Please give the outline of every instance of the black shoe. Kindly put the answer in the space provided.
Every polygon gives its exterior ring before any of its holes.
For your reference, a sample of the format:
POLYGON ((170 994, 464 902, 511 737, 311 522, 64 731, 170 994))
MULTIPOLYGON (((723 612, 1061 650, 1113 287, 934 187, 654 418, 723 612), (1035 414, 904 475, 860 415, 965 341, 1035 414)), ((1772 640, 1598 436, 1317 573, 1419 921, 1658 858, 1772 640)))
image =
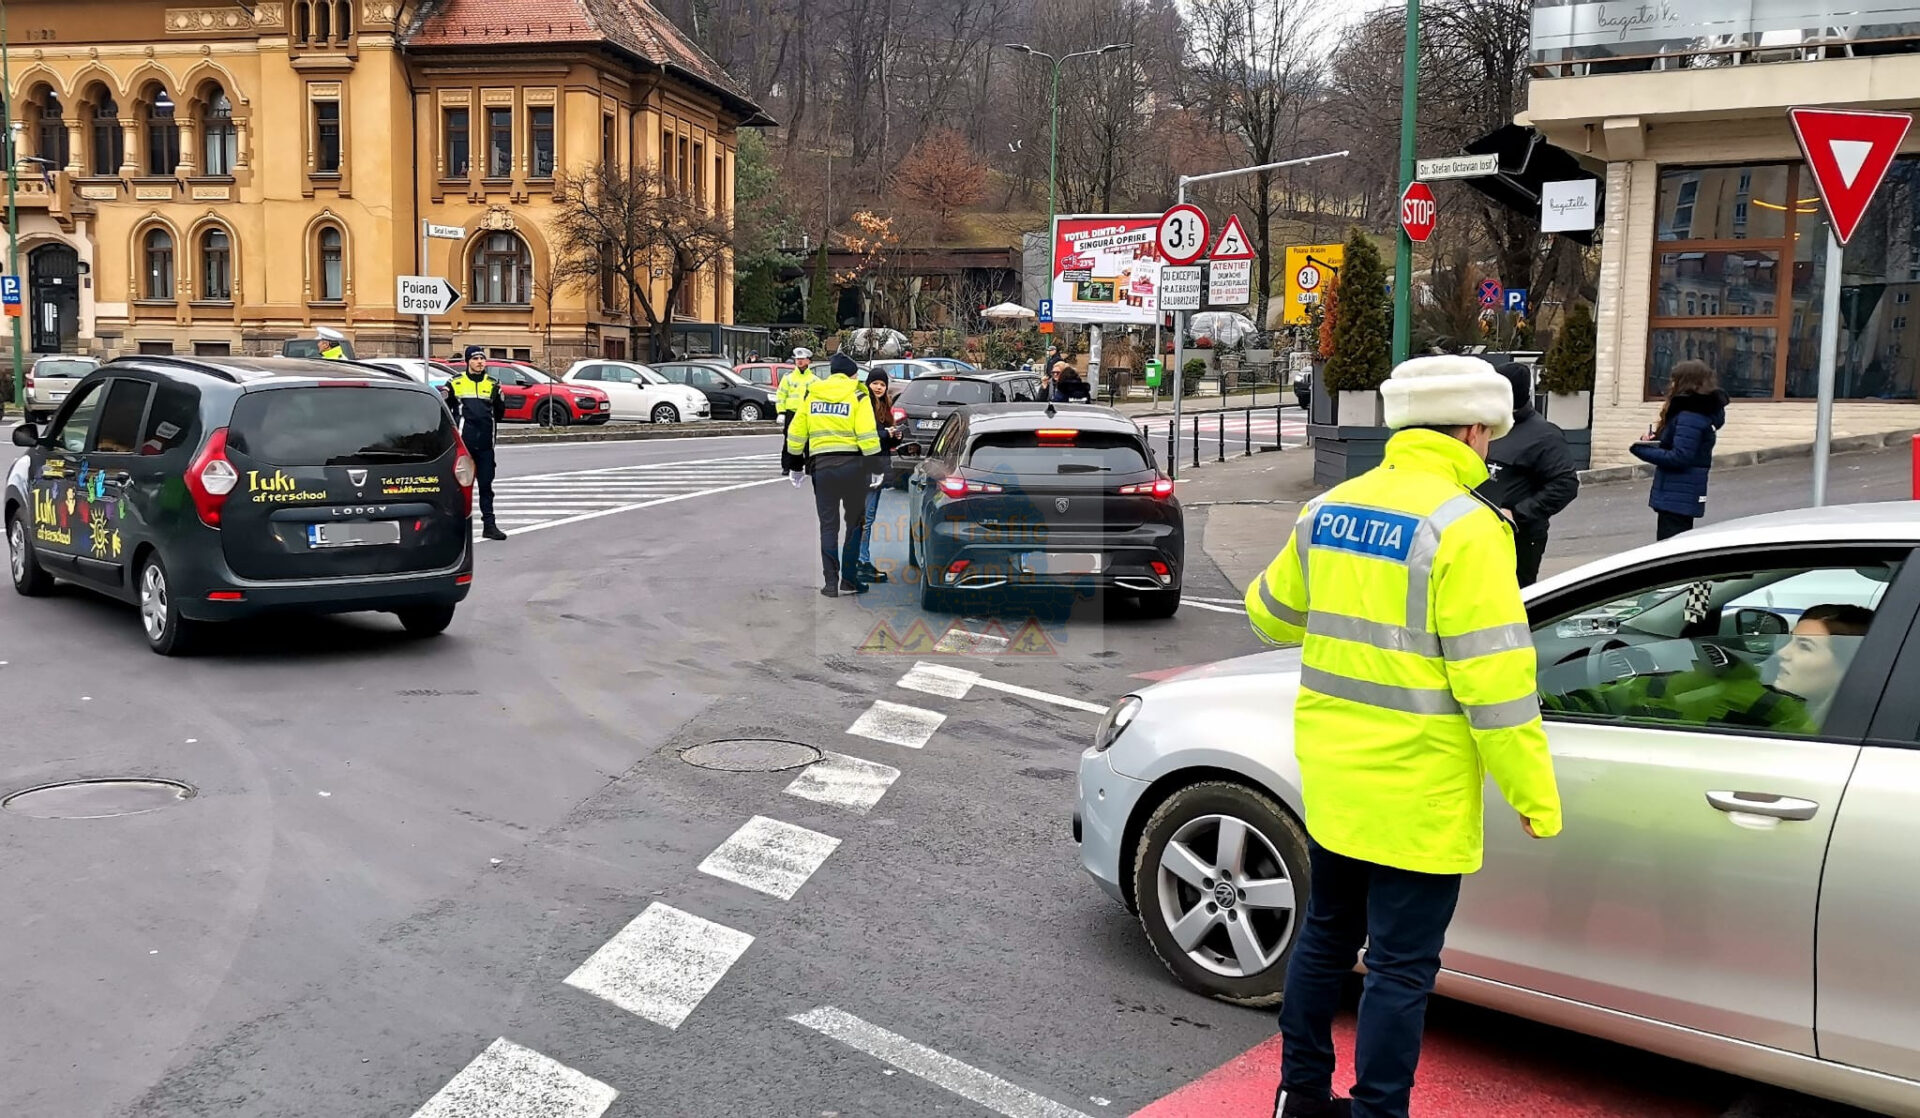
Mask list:
POLYGON ((483 530, 483 538, 497 541, 506 540, 508 537, 506 533, 496 525, 486 525, 483 530))
POLYGON ((829 584, 822 587, 819 592, 823 596, 831 598, 837 598, 841 592, 833 584, 829 584))
POLYGON ((1284 1088, 1276 1088, 1274 1118, 1350 1118, 1352 1111, 1351 1099, 1333 1098, 1310 1102, 1297 1096, 1289 1098, 1284 1088))
POLYGON ((843 579, 839 585, 838 592, 842 594, 865 594, 869 589, 867 584, 860 582, 850 582, 843 579))
POLYGON ((868 583, 884 583, 888 581, 888 575, 884 572, 877 569, 870 564, 862 564, 860 568, 860 578, 868 583))

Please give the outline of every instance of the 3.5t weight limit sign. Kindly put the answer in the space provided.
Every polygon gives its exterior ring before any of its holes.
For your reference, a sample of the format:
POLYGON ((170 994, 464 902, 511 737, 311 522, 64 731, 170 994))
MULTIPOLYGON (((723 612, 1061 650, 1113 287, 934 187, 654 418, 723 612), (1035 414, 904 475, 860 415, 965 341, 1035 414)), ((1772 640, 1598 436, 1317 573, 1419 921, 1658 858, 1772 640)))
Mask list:
POLYGON ((1167 210, 1161 218, 1157 233, 1157 247, 1160 255, 1166 263, 1177 265, 1190 265, 1204 255, 1210 240, 1210 224, 1204 212, 1194 205, 1182 203, 1167 210))
POLYGON ((1418 243, 1425 243, 1433 233, 1437 224, 1437 203, 1429 187, 1423 182, 1413 182, 1403 194, 1400 209, 1400 221, 1410 239, 1418 243))

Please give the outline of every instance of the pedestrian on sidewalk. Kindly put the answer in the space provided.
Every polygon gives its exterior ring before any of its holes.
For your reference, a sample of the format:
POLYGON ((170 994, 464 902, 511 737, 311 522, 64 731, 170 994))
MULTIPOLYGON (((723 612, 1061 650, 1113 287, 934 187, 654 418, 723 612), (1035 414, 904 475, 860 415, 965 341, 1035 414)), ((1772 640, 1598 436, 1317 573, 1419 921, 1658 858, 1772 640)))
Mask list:
POLYGON ((782 468, 797 474, 802 469, 813 478, 823 575, 822 596, 865 593, 869 586, 858 578, 858 553, 871 466, 881 452, 874 412, 864 386, 858 382, 859 368, 846 353, 835 353, 830 360, 830 375, 808 385, 799 397, 787 429, 782 468), (841 520, 845 522, 844 543, 841 536, 841 520))
POLYGON ((1075 368, 1063 362, 1060 366, 1060 371, 1054 380, 1049 398, 1053 402, 1090 402, 1090 387, 1075 368))
POLYGON ((867 374, 867 390, 871 401, 880 444, 880 457, 869 478, 864 521, 861 529, 858 563, 859 578, 868 583, 885 583, 889 578, 887 572, 878 569, 872 564, 871 547, 872 537, 881 497, 889 477, 891 466, 890 454, 901 444, 905 431, 905 424, 894 420, 888 373, 876 368, 867 374))
POLYGON ((1400 364, 1382 390, 1390 438, 1382 465, 1308 502, 1288 543, 1245 596, 1255 633, 1271 643, 1303 645, 1293 738, 1300 775, 1311 871, 1305 918, 1289 960, 1280 1019, 1283 1068, 1273 1113, 1284 1118, 1407 1118, 1430 994, 1464 874, 1479 870, 1483 855, 1483 773, 1490 773, 1528 835, 1543 839, 1559 833, 1562 813, 1537 697, 1535 652, 1517 582, 1511 526, 1476 489, 1489 479, 1484 461, 1490 443, 1512 427, 1512 386, 1479 358, 1442 355, 1400 364), (1355 1045, 1356 1081, 1349 1100, 1332 1097, 1335 1058, 1332 1031, 1344 984, 1364 944, 1367 967, 1355 1045))
POLYGON ((1518 585, 1523 589, 1537 581, 1549 534, 1549 521, 1578 497, 1579 476, 1562 430, 1534 410, 1532 369, 1519 363, 1508 363, 1497 370, 1511 383, 1514 403, 1513 428, 1507 435, 1492 442, 1488 452, 1489 481, 1478 491, 1492 502, 1515 527, 1518 585))
POLYGON ((1715 372, 1705 362, 1689 360, 1674 366, 1669 391, 1657 429, 1651 427, 1647 436, 1629 448, 1633 455, 1655 467, 1648 505, 1657 512, 1656 537, 1661 541, 1692 529, 1705 510, 1709 477, 1719 429, 1725 426, 1728 395, 1718 387, 1715 372))

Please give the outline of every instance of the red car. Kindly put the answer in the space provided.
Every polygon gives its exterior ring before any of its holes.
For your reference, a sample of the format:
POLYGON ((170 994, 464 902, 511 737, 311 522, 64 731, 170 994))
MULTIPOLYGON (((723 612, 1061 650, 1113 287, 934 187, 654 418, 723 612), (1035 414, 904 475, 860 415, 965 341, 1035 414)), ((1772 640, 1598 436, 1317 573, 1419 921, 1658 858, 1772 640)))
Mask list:
POLYGON ((790 362, 754 362, 735 365, 734 372, 750 383, 769 389, 776 388, 783 377, 796 367, 790 362))
POLYGON ((605 424, 611 417, 611 402, 607 393, 596 387, 557 381, 535 367, 516 361, 488 360, 487 375, 499 384, 505 407, 504 421, 537 423, 546 426, 566 426, 572 424, 605 424))

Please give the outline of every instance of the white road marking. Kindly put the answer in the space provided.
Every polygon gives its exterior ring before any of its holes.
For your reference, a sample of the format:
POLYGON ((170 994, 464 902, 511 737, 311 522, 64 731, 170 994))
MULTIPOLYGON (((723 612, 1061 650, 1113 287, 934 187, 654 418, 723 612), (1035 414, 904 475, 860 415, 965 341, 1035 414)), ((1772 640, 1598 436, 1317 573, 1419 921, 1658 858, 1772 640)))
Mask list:
POLYGON ((753 936, 658 902, 650 905, 563 981, 567 984, 601 998, 629 1012, 669 1028, 677 1029, 753 942, 753 936))
POLYGON ((863 813, 870 811, 900 775, 899 769, 838 753, 824 752, 822 760, 805 768, 784 791, 790 795, 863 813))
POLYGON ((1244 605, 1244 599, 1234 598, 1220 598, 1189 595, 1184 595, 1184 602, 1202 602, 1214 604, 1240 606, 1244 605))
POLYGON ((874 1025, 834 1007, 820 1007, 789 1019, 1008 1118, 1091 1118, 1085 1113, 1058 1103, 963 1062, 874 1025))
POLYGON ((935 651, 953 654, 959 653, 988 654, 1005 650, 1011 641, 1004 636, 976 632, 955 625, 945 633, 935 646, 935 651))
POLYGON ((612 1087, 541 1054, 501 1038, 495 1040, 416 1112, 413 1118, 600 1118, 619 1093, 612 1087))
POLYGON ((649 508, 703 496, 710 496, 742 489, 785 481, 784 476, 769 479, 673 495, 635 503, 624 504, 599 511, 582 513, 540 523, 522 529, 522 533, 576 524, 607 516, 649 508))
POLYGON ((1240 616, 1244 616, 1246 612, 1244 608, 1224 606, 1201 601, 1187 600, 1184 604, 1192 608, 1240 616))
POLYGON ((963 698, 975 686, 1091 713, 1104 714, 1107 708, 1101 705, 1074 698, 992 680, 975 671, 944 664, 920 661, 896 683, 902 688, 954 698, 963 698))
POLYGON ((585 448, 615 446, 629 446, 633 444, 654 441, 698 442, 778 438, 782 435, 776 430, 763 434, 716 434, 681 436, 674 440, 658 439, 608 439, 584 440, 554 443, 526 443, 516 442, 496 443, 496 453, 506 452, 535 451, 544 452, 585 448))
POLYGON ((601 476, 620 473, 670 469, 756 461, 777 467, 777 456, 769 454, 757 454, 726 457, 629 464, 580 470, 528 475, 517 475, 511 479, 499 478, 495 480, 547 480, 578 477, 601 476))
POLYGON ((729 837, 697 867, 702 872, 784 900, 790 899, 841 843, 839 839, 806 828, 756 815, 729 837))
POLYGON ((914 749, 922 748, 945 719, 946 714, 882 700, 877 701, 847 729, 847 733, 914 749))

